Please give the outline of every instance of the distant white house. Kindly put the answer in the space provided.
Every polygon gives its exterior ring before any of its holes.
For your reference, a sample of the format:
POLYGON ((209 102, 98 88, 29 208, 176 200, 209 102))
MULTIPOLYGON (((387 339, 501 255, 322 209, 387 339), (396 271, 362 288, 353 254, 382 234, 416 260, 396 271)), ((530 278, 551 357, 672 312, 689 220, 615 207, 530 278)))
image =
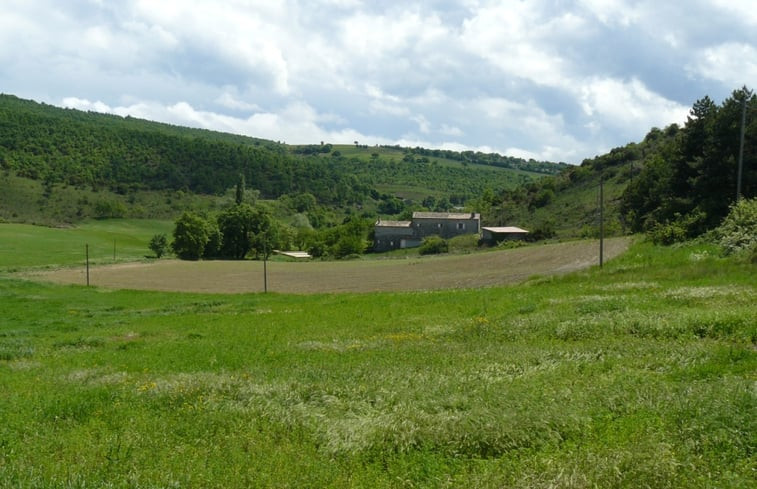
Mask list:
POLYGON ((374 251, 386 251, 394 249, 407 248, 420 246, 425 237, 436 235, 446 239, 465 234, 480 234, 480 214, 474 212, 469 213, 414 212, 410 221, 378 220, 374 227, 374 251))

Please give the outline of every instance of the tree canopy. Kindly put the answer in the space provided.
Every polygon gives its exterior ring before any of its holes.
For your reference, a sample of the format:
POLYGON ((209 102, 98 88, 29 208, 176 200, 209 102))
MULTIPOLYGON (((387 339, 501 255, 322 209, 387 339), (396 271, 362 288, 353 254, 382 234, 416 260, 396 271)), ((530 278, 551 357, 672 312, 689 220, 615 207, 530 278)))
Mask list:
POLYGON ((730 205, 736 200, 742 115, 746 109, 745 143, 743 155, 742 196, 753 197, 757 191, 757 99, 751 90, 744 87, 736 91, 719 106, 706 96, 694 103, 684 127, 665 143, 656 154, 647 159, 641 172, 627 187, 622 197, 621 210, 634 231, 650 230, 656 226, 678 222, 685 237, 695 236, 718 225, 728 213, 730 205))

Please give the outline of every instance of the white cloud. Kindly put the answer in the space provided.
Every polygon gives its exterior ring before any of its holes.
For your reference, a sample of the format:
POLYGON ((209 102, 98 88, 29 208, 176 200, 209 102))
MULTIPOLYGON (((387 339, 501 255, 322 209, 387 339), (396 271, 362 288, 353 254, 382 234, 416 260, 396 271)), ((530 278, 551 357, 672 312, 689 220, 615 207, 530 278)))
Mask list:
POLYGON ((412 117, 412 120, 418 124, 418 130, 423 134, 428 134, 431 132, 430 123, 426 117, 421 114, 416 116, 412 117))
POLYGON ((273 89, 282 94, 289 93, 289 68, 283 50, 289 42, 284 6, 276 2, 244 2, 237 0, 222 3, 204 0, 188 3, 176 0, 161 2, 138 0, 133 6, 135 14, 156 29, 180 40, 182 45, 191 47, 199 52, 207 49, 209 57, 217 57, 228 65, 243 69, 250 73, 261 74, 268 78, 273 89))
POLYGON ((686 106, 670 101, 652 92, 642 83, 636 79, 627 82, 606 78, 597 78, 587 81, 581 92, 581 101, 583 109, 587 116, 599 121, 601 126, 612 126, 629 129, 637 129, 644 132, 654 126, 660 127, 675 122, 680 123, 684 121, 688 110, 686 106))
POLYGON ((511 2, 478 9, 472 18, 464 20, 461 38, 462 43, 470 52, 492 64, 508 75, 526 79, 534 83, 555 86, 560 86, 570 67, 560 52, 560 45, 548 40, 553 39, 569 38, 580 33, 582 22, 578 17, 572 15, 550 18, 542 13, 537 2, 511 2))
POLYGON ((253 112, 259 111, 262 109, 256 104, 247 102, 239 99, 228 91, 224 91, 216 100, 217 103, 224 107, 235 110, 253 112))
POLYGON ((731 13, 743 22, 753 26, 757 25, 757 8, 755 8, 754 0, 711 0, 716 7, 731 13))
POLYGON ((757 79, 757 11, 750 0, 708 0, 685 4, 647 0, 462 0, 458 1, 414 0, 378 3, 355 0, 198 0, 57 2, 53 0, 6 0, 0 20, 0 90, 52 103, 63 100, 66 106, 222 130, 297 143, 320 141, 396 144, 405 141, 429 146, 465 149, 492 148, 518 155, 574 162, 641 137, 652 127, 683 120, 692 101, 706 94, 716 100, 757 79))
POLYGON ((757 79, 757 48, 752 45, 740 43, 727 43, 705 49, 699 53, 697 60, 693 65, 689 66, 689 70, 707 78, 719 81, 736 89, 749 82, 754 83, 757 79))
POLYGON ((442 124, 442 125, 439 131, 442 135, 455 137, 459 137, 464 135, 463 131, 459 127, 451 126, 447 124, 442 124))
POLYGON ((66 108, 70 108, 85 111, 90 111, 102 113, 113 113, 113 110, 107 105, 100 101, 92 102, 86 99, 82 99, 75 97, 67 97, 62 100, 61 105, 66 108))
POLYGON ((606 25, 627 27, 640 21, 641 15, 636 6, 639 2, 630 2, 622 0, 581 0, 581 4, 601 22, 606 25))

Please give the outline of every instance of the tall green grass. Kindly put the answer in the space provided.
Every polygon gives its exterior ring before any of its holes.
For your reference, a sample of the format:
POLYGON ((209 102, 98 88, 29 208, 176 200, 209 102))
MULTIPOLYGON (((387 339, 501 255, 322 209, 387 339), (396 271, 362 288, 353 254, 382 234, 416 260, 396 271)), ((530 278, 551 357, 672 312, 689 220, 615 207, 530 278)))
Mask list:
POLYGON ((757 298, 754 266, 719 257, 715 248, 696 246, 662 249, 642 243, 601 270, 595 269, 563 277, 534 279, 523 286, 438 292, 308 296, 172 294, 62 287, 0 278, 0 487, 752 487, 755 471, 757 298))
POLYGON ((173 224, 169 221, 134 219, 89 220, 73 228, 66 229, 20 224, 0 223, 0 271, 7 271, 25 267, 62 266, 85 263, 86 246, 88 245, 91 263, 109 263, 114 261, 114 251, 116 261, 141 259, 151 254, 148 245, 150 238, 155 234, 170 234, 173 224))

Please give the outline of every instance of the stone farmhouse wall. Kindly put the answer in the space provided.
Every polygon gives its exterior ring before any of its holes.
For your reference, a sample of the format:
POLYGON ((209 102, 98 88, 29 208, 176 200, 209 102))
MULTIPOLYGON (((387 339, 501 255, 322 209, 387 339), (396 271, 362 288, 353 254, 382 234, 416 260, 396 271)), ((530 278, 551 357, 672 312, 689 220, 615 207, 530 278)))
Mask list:
POLYGON ((388 251, 393 249, 408 248, 420 246, 425 237, 436 235, 446 239, 465 234, 480 234, 480 214, 474 213, 448 213, 414 212, 411 221, 383 221, 379 219, 376 223, 374 229, 374 251, 388 251))

